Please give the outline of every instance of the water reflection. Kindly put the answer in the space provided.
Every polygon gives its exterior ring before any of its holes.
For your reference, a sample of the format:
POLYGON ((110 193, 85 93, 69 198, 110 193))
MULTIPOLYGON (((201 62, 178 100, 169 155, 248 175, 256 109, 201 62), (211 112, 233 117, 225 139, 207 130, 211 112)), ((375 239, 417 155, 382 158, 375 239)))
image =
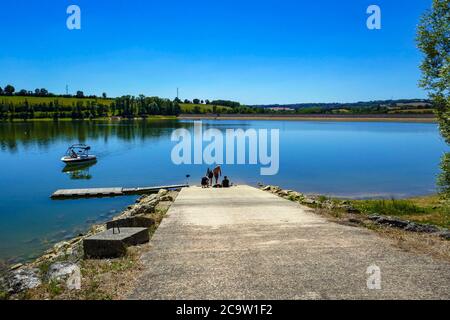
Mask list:
POLYGON ((0 149, 6 151, 13 153, 17 152, 20 146, 26 149, 36 146, 40 149, 46 150, 54 143, 60 141, 75 141, 83 143, 89 140, 102 140, 106 143, 111 136, 123 141, 131 141, 170 137, 174 128, 191 127, 192 123, 177 121, 179 120, 141 120, 117 121, 109 120, 99 121, 41 121, 19 122, 2 122, 0 126, 0 149))
POLYGON ((80 164, 67 164, 62 170, 62 172, 67 174, 72 180, 88 180, 92 179, 92 175, 90 173, 90 168, 96 164, 97 163, 96 159, 91 161, 80 164))
MULTIPOLYGON (((206 165, 175 165, 170 157, 175 143, 170 138, 174 129, 185 128, 192 132, 193 122, 172 120, 131 121, 68 121, 0 122, 0 162, 2 166, 0 173, 0 259, 27 260, 29 256, 49 248, 56 242, 89 229, 91 223, 103 222, 135 201, 135 197, 124 197, 93 199, 75 199, 68 201, 52 201, 49 196, 57 189, 77 189, 118 186, 129 187, 186 183, 187 178, 192 183, 197 184, 206 171, 206 165), (60 159, 69 144, 84 143, 92 146, 92 153, 98 157, 98 164, 85 164, 76 167, 64 166, 60 159), (25 183, 31 192, 23 192, 25 183)), ((203 131, 214 126, 224 133, 229 129, 280 129, 280 172, 274 176, 260 176, 259 166, 223 164, 223 171, 236 183, 254 185, 258 182, 282 186, 286 188, 304 192, 355 198, 415 196, 434 192, 440 157, 447 147, 440 137, 436 124, 402 123, 383 123, 268 121, 212 120, 203 122, 203 131)))

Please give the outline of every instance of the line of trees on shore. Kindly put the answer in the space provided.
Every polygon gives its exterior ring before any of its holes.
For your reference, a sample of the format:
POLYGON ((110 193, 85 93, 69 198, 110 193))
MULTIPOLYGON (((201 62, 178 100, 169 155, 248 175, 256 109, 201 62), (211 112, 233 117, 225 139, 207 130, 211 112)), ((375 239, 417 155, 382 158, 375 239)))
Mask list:
POLYGON ((107 98, 107 94, 103 93, 100 97, 93 95, 86 96, 82 91, 77 91, 75 95, 68 94, 60 95, 51 93, 45 88, 36 89, 32 91, 24 89, 17 91, 13 85, 8 84, 4 88, 0 87, 0 120, 29 119, 92 119, 108 117, 143 118, 156 115, 171 116, 176 116, 182 113, 181 104, 189 105, 182 112, 188 113, 256 113, 258 109, 245 107, 238 102, 226 100, 204 100, 196 99, 183 101, 177 98, 173 100, 156 97, 147 97, 143 95, 135 96, 128 95, 115 98, 107 98), (208 106, 208 108, 199 107, 203 104, 208 106))
POLYGON ((207 99, 203 100, 197 98, 192 100, 193 101, 186 99, 182 102, 180 99, 176 98, 174 100, 180 103, 191 104, 197 104, 195 105, 203 104, 207 105, 228 107, 238 109, 236 108, 244 107, 245 109, 245 106, 240 104, 239 102, 227 100, 213 100, 211 101, 207 99))
POLYGON ((6 102, 0 99, 0 119, 2 120, 47 118, 60 119, 64 118, 79 119, 91 119, 116 116, 128 118, 141 117, 145 117, 153 115, 177 115, 181 112, 179 104, 173 102, 168 99, 163 99, 156 97, 147 97, 141 96, 137 97, 129 96, 124 96, 116 99, 109 103, 99 100, 77 100, 71 104, 62 103, 61 99, 55 98, 55 100, 47 102, 29 102, 26 98, 23 103, 17 104, 13 102, 6 102))
POLYGON ((33 97, 51 97, 74 98, 89 98, 94 99, 101 98, 106 99, 107 95, 105 92, 99 97, 95 95, 91 95, 85 96, 84 92, 80 90, 76 91, 76 95, 68 94, 55 94, 50 92, 44 88, 36 88, 34 91, 30 90, 22 89, 16 92, 16 88, 12 85, 8 84, 3 89, 0 85, 0 96, 10 96, 33 97))
POLYGON ((200 114, 324 114, 377 114, 400 113, 418 114, 433 113, 433 108, 429 100, 420 99, 398 100, 375 101, 352 103, 307 103, 287 105, 261 105, 247 106, 235 101, 223 100, 194 99, 191 101, 187 99, 183 101, 177 97, 173 100, 157 97, 147 97, 143 95, 135 96, 128 95, 116 98, 107 98, 106 92, 100 97, 94 95, 86 96, 81 90, 74 95, 57 95, 50 93, 44 88, 33 91, 21 90, 15 93, 15 89, 12 85, 8 85, 3 88, 0 87, 0 120, 52 118, 53 119, 92 119, 108 117, 141 118, 158 115, 169 116, 176 116, 181 113, 200 114))
POLYGON ((8 84, 4 88, 0 87, 0 120, 29 119, 91 119, 109 117, 116 117, 132 118, 139 117, 143 118, 154 115, 173 116, 178 116, 182 112, 181 103, 188 105, 183 112, 192 113, 256 113, 257 109, 244 106, 238 102, 226 100, 204 100, 196 99, 183 101, 177 98, 173 100, 157 97, 147 97, 143 95, 135 96, 128 95, 115 98, 107 98, 107 94, 103 93, 101 97, 94 95, 86 95, 81 91, 77 91, 75 95, 69 94, 54 94, 43 88, 38 88, 33 91, 24 89, 17 91, 13 85, 8 84), (208 108, 200 108, 202 104, 207 105, 208 108))

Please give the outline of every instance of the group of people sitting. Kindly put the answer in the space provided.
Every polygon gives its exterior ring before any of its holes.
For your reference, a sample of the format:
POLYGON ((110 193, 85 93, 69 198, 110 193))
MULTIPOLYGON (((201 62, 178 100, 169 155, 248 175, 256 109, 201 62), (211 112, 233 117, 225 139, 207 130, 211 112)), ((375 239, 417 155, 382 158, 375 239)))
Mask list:
POLYGON ((206 174, 201 180, 201 184, 202 188, 207 188, 211 186, 214 187, 223 187, 225 188, 230 187, 230 182, 227 176, 224 176, 224 178, 220 184, 219 182, 219 178, 222 174, 221 168, 219 164, 212 170, 211 171, 208 167, 206 174), (213 176, 215 180, 215 184, 213 186, 213 176))

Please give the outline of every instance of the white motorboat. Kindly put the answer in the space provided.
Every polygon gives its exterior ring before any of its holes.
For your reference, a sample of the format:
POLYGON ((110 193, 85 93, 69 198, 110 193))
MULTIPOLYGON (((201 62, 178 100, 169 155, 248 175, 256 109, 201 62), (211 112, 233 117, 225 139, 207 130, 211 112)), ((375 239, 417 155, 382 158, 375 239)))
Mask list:
POLYGON ((65 156, 60 159, 65 163, 70 164, 83 163, 91 161, 95 161, 97 158, 95 155, 89 154, 90 146, 89 146, 82 144, 77 144, 70 146, 67 151, 65 156))

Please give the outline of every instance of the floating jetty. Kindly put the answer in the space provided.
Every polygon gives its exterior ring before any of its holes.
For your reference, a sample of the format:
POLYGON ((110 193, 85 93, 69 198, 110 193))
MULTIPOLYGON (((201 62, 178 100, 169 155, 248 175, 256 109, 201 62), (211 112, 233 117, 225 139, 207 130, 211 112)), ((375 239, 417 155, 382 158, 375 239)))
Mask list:
POLYGON ((139 194, 144 194, 155 193, 162 189, 166 189, 168 190, 184 188, 190 186, 186 184, 181 184, 179 185, 158 186, 146 187, 126 188, 122 187, 102 188, 95 188, 73 189, 61 189, 54 192, 51 196, 52 199, 58 199, 81 198, 90 198, 111 197, 128 195, 139 194))

